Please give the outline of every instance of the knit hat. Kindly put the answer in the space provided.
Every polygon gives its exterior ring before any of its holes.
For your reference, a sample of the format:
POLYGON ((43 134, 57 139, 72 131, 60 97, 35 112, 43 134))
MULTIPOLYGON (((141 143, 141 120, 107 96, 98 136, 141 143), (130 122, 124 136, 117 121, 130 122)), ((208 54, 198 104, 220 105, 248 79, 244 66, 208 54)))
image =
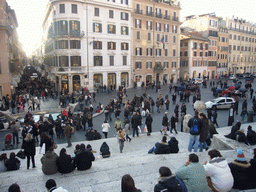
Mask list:
POLYGON ((237 149, 237 160, 240 161, 246 161, 245 158, 243 151, 241 149, 237 149))

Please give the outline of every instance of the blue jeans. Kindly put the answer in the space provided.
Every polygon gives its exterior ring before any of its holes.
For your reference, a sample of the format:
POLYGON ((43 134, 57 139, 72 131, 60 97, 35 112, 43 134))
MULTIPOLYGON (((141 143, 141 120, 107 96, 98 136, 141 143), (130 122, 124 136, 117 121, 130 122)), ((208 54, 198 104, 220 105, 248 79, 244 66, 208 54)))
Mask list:
POLYGON ((136 135, 139 136, 138 129, 138 127, 134 127, 136 128, 133 128, 133 138, 135 135, 135 131, 136 133, 136 135))
POLYGON ((160 112, 160 108, 161 107, 157 106, 157 112, 161 113, 160 112))
POLYGON ((197 152, 199 144, 199 135, 192 135, 190 134, 189 144, 188 147, 188 151, 191 152, 192 150, 193 145, 194 147, 194 152, 197 152))
POLYGON ((199 152, 202 152, 204 148, 207 149, 208 147, 207 143, 204 141, 205 142, 200 142, 199 145, 200 149, 199 152))

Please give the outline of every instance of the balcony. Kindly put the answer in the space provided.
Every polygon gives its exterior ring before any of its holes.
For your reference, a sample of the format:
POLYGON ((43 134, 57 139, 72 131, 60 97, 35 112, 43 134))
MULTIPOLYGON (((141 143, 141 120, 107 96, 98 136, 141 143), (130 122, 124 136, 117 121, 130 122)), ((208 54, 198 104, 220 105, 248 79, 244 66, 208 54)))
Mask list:
POLYGON ((52 67, 52 68, 51 72, 54 73, 82 73, 86 71, 86 67, 85 66, 81 67, 83 66, 72 66, 70 67, 52 67))
POLYGON ((179 17, 173 16, 172 19, 172 21, 179 21, 179 17))
POLYGON ((147 10, 146 14, 147 16, 151 16, 154 17, 154 13, 152 12, 148 12, 147 10))
POLYGON ((160 13, 156 13, 156 17, 158 18, 162 18, 162 14, 160 13))
POLYGON ((169 20, 170 20, 170 15, 164 15, 164 19, 169 20))
POLYGON ((85 35, 84 31, 72 31, 68 32, 58 32, 58 34, 52 34, 52 37, 83 37, 85 35))
POLYGON ((136 9, 133 11, 137 14, 141 14, 142 15, 143 14, 143 10, 140 9, 136 9))

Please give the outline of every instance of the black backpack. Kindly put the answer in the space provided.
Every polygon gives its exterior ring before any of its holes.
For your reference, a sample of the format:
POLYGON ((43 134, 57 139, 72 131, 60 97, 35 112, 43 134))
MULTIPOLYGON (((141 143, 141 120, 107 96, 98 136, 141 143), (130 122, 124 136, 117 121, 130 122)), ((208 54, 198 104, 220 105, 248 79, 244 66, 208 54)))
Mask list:
POLYGON ((175 176, 171 178, 171 184, 172 182, 171 186, 167 186, 164 182, 160 184, 162 184, 165 188, 166 186, 166 189, 164 189, 160 192, 182 192, 182 188, 180 183, 178 179, 177 179, 175 176))
POLYGON ((193 121, 192 127, 190 129, 190 133, 193 135, 198 135, 199 133, 198 124, 199 120, 196 118, 194 118, 193 121))

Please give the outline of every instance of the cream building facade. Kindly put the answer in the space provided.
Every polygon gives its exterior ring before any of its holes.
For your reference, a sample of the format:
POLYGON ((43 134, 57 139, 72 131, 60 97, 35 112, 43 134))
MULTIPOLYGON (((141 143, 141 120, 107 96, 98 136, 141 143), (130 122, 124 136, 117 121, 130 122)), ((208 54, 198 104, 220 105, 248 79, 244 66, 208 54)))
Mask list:
POLYGON ((180 37, 180 24, 181 26, 180 17, 180 4, 177 2, 165 0, 164 1, 158 0, 138 0, 136 1, 132 1, 132 42, 132 70, 134 78, 133 80, 137 83, 137 86, 141 86, 142 82, 147 83, 159 82, 163 83, 176 82, 179 78, 179 59, 180 37))

